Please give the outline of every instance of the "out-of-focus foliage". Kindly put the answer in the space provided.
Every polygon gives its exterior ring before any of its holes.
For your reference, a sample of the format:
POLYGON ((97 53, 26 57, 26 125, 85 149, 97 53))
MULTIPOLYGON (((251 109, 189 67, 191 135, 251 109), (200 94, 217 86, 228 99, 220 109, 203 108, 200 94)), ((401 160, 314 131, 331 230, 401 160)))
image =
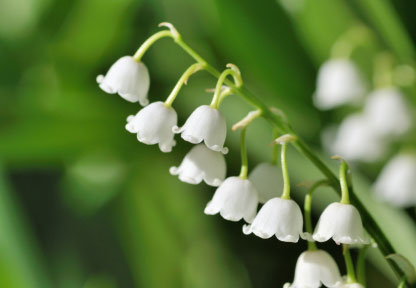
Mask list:
MULTIPOLYGON (((359 23, 367 25, 374 35, 367 45, 353 55, 371 83, 372 64, 369 59, 381 51, 389 51, 398 62, 413 65, 415 26, 410 2, 402 0, 394 3, 370 0, 344 1, 281 0, 277 1, 219 0, 154 0, 64 1, 2 0, 0 6, 0 136, 0 287, 276 287, 292 279, 296 258, 305 247, 304 243, 296 245, 242 235, 240 223, 227 223, 216 217, 205 216, 202 211, 213 192, 211 187, 186 185, 168 174, 169 167, 178 164, 190 146, 179 140, 171 155, 161 154, 157 147, 142 145, 124 129, 126 116, 138 112, 138 105, 128 103, 119 97, 101 92, 95 82, 96 75, 101 74, 120 56, 134 53, 140 43, 157 30, 157 24, 163 21, 173 22, 187 42, 219 69, 229 62, 239 65, 247 87, 268 104, 284 110, 295 130, 319 151, 319 133, 325 125, 336 122, 348 112, 348 108, 323 113, 314 108, 312 101, 317 67, 329 57, 331 48, 338 37, 359 23)), ((369 192, 380 164, 352 167, 357 194, 375 217, 397 250, 416 264, 416 227, 409 213, 388 207, 375 201, 369 192)), ((143 57, 151 75, 150 100, 164 99, 192 60, 169 40, 161 40, 143 57)), ((208 103, 210 96, 204 89, 215 86, 215 79, 202 72, 194 76, 182 90, 174 105, 181 124, 197 105, 208 103)), ((271 158, 271 149, 266 146, 273 139, 268 124, 258 119, 247 132, 250 166, 271 158)), ((289 164, 293 183, 322 178, 319 172, 304 158, 290 149, 289 164)), ((368 287, 389 287, 385 278, 394 279, 381 256, 373 250, 368 267, 368 287)), ((240 99, 231 95, 220 109, 226 114, 229 127, 251 109, 240 99)), ((226 157, 230 176, 239 172, 238 134, 229 131, 228 142, 231 151, 226 157)), ((322 189, 313 200, 317 216, 325 205, 337 197, 329 190, 322 189)), ((331 251, 344 272, 339 246, 324 244, 331 251)), ((414 85, 403 89, 410 101, 416 103, 414 85)), ((296 199, 301 201, 305 192, 300 187, 296 192, 296 199)), ((413 136, 406 140, 413 148, 416 140, 413 136)))

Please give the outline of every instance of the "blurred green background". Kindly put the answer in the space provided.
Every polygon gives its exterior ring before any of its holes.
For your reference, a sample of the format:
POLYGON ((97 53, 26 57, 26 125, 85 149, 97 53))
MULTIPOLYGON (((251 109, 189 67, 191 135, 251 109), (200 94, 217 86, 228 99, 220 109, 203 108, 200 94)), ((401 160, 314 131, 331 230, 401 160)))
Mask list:
MULTIPOLYGON (((178 165, 191 146, 180 140, 172 153, 163 155, 156 146, 142 145, 124 129, 126 117, 141 108, 114 95, 107 95, 96 86, 95 76, 105 72, 115 60, 124 55, 131 55, 145 39, 158 30, 156 25, 164 20, 173 23, 191 46, 219 69, 231 62, 240 66, 247 87, 267 103, 286 112, 295 130, 320 154, 320 132, 327 124, 339 122, 350 110, 346 108, 321 113, 311 104, 317 69, 329 56, 331 46, 338 37, 359 23, 369 26, 375 36, 354 56, 371 82, 371 57, 382 51, 389 51, 399 64, 414 64, 416 25, 414 15, 415 1, 339 0, 289 0, 271 1, 225 0, 87 0, 1 0, 0 5, 0 246, 0 287, 86 287, 279 287, 292 279, 297 256, 306 248, 305 243, 293 244, 279 242, 274 238, 267 240, 241 234, 242 223, 230 223, 218 217, 204 216, 203 209, 215 190, 204 185, 190 186, 169 175, 169 166, 178 165)), ((378 163, 353 167, 354 180, 359 196, 379 222, 397 250, 416 264, 416 231, 413 211, 400 211, 378 203, 369 195, 369 187, 382 166, 378 163)), ((161 40, 143 57, 151 76, 150 101, 166 98, 183 71, 192 63, 191 59, 170 40, 161 40)), ((204 90, 215 86, 215 79, 202 72, 194 76, 182 90, 174 106, 182 123, 195 107, 209 102, 211 95, 204 90)), ((250 166, 270 158, 272 149, 266 145, 273 139, 268 124, 259 119, 247 132, 250 166)), ((368 287, 394 287, 395 278, 375 248, 368 257, 368 287)), ((300 155, 290 149, 289 162, 293 183, 320 179, 320 173, 300 155)), ((221 106, 229 126, 243 117, 250 108, 241 99, 231 96, 221 106)), ((231 150, 227 157, 229 176, 239 172, 238 135, 229 130, 227 143, 231 150)), ((338 198, 329 190, 314 198, 314 212, 317 217, 326 204, 338 198)), ((340 248, 330 242, 319 246, 331 251, 345 273, 340 248)), ((415 104, 415 85, 405 88, 406 96, 415 104)), ((295 188, 296 200, 302 201, 305 189, 295 188)), ((415 144, 415 138, 406 141, 415 144)), ((327 161, 336 170, 335 164, 327 161)))

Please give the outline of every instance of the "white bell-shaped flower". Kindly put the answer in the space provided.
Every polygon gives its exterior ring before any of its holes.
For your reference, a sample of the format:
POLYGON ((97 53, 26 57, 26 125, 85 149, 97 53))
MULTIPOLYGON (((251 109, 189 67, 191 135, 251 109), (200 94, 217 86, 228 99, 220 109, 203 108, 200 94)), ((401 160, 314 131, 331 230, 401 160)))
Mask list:
POLYGON ((378 135, 385 136, 400 136, 410 129, 412 122, 412 116, 404 97, 400 91, 394 88, 386 88, 372 92, 368 97, 365 105, 364 114, 372 130, 376 132, 378 135))
POLYGON ((197 108, 189 117, 181 128, 176 125, 173 129, 175 134, 181 133, 181 136, 184 140, 194 144, 205 142, 206 146, 212 150, 221 152, 225 154, 229 151, 224 145, 226 137, 227 128, 225 119, 218 109, 212 108, 207 105, 202 105, 197 108))
POLYGON ((352 61, 344 59, 337 59, 335 60, 329 60, 322 65, 319 71, 317 81, 317 88, 314 97, 314 102, 317 107, 325 110, 349 103, 359 102, 364 94, 365 92, 365 86, 359 71, 356 66, 352 61))
POLYGON ((238 221, 242 219, 249 223, 251 223, 255 216, 258 203, 257 193, 256 189, 250 180, 237 177, 229 177, 218 187, 211 201, 207 205, 204 211, 205 214, 212 215, 219 213, 224 219, 232 221, 238 221))
POLYGON ((219 186, 224 181, 226 174, 226 163, 223 155, 221 152, 217 152, 207 148, 205 144, 197 144, 187 154, 181 163, 179 167, 171 167, 169 172, 173 175, 177 175, 181 181, 191 184, 198 184, 203 181, 210 186, 219 186))
POLYGON ((101 75, 97 76, 97 82, 100 88, 107 93, 112 94, 118 93, 121 97, 130 102, 139 102, 143 107, 149 103, 147 96, 150 84, 150 79, 147 67, 141 62, 136 62, 132 56, 124 56, 117 60, 110 68, 106 75, 101 75))
POLYGON ((334 287, 340 284, 342 280, 338 266, 330 254, 323 250, 315 250, 313 251, 304 251, 299 257, 296 264, 294 282, 291 284, 285 284, 284 288, 318 288, 324 285, 327 287, 334 287))
POLYGON ((255 167, 249 175, 249 179, 253 184, 256 188, 257 192, 259 193, 258 198, 259 202, 263 204, 269 200, 273 198, 278 197, 278 191, 277 187, 281 187, 283 182, 281 168, 276 165, 269 163, 261 163, 255 167))
POLYGON ((357 209, 352 204, 344 204, 336 202, 331 204, 324 210, 319 219, 312 237, 315 241, 324 242, 332 238, 337 244, 367 244, 370 242, 368 237, 365 234, 362 223, 361 217, 357 209))
POLYGON ((162 102, 155 102, 140 110, 136 115, 130 115, 127 119, 126 130, 132 133, 137 133, 137 138, 140 142, 151 145, 155 144, 159 144, 159 147, 162 152, 170 152, 175 144, 174 138, 174 134, 172 131, 172 127, 177 124, 177 113, 172 107, 168 107, 162 102))
POLYGON ((367 120, 362 114, 354 114, 349 116, 343 121, 334 135, 324 139, 325 146, 329 148, 330 153, 340 155, 345 159, 349 161, 357 161, 372 162, 377 160, 382 157, 386 150, 386 142, 380 139, 378 135, 374 133, 367 120))
POLYGON ((271 199, 264 204, 258 213, 251 225, 244 225, 243 231, 246 235, 252 233, 263 239, 267 239, 275 235, 280 240, 286 242, 298 242, 300 234, 302 235, 303 220, 302 213, 298 205, 295 201, 276 197, 276 198, 271 199))
POLYGON ((399 207, 410 207, 416 205, 416 155, 412 154, 400 154, 391 159, 381 172, 373 188, 376 196, 382 200, 399 207))

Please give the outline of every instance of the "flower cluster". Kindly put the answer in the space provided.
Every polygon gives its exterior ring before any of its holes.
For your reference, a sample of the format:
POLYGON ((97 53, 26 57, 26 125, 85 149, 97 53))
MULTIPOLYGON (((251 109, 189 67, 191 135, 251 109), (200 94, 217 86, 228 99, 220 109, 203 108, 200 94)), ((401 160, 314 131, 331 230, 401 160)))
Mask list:
MULTIPOLYGON (((323 146, 332 154, 338 154, 350 161, 358 161, 370 163, 384 160, 392 148, 400 145, 399 140, 410 133, 411 129, 415 128, 411 110, 401 87, 409 86, 414 83, 414 69, 406 65, 401 64, 391 55, 386 52, 380 53, 370 60, 373 66, 372 85, 366 81, 357 64, 353 59, 352 53, 356 47, 362 48, 371 37, 369 30, 363 26, 353 28, 339 38, 333 45, 331 59, 323 63, 319 70, 316 83, 317 88, 313 97, 315 106, 322 110, 338 108, 344 105, 354 105, 354 110, 358 110, 345 117, 339 125, 330 125, 322 134, 323 146)), ((373 188, 374 194, 377 198, 399 207, 416 206, 416 194, 412 186, 413 177, 407 175, 415 175, 411 153, 404 153, 400 152, 392 158, 384 168, 373 188), (405 188, 401 189, 395 188, 404 184, 405 188)))
MULTIPOLYGON (((219 109, 222 100, 242 85, 241 73, 235 65, 229 64, 219 77, 211 104, 198 106, 188 118, 182 127, 178 127, 178 116, 172 105, 181 88, 193 73, 206 68, 206 63, 199 62, 189 67, 184 73, 164 103, 159 101, 148 104, 149 76, 147 68, 141 61, 141 57, 150 44, 145 42, 145 48, 140 48, 134 57, 126 56, 118 60, 109 70, 105 76, 99 76, 97 80, 101 89, 110 94, 118 93, 121 97, 131 102, 137 102, 145 106, 135 115, 127 116, 126 130, 137 135, 138 141, 150 145, 157 144, 162 152, 171 152, 176 143, 174 139, 175 134, 179 134, 183 140, 194 144, 178 167, 171 167, 169 172, 190 185, 204 182, 208 185, 217 187, 212 199, 206 206, 204 212, 209 215, 219 214, 225 219, 231 221, 244 220, 243 230, 244 234, 253 234, 264 239, 275 237, 280 241, 297 243, 301 237, 309 242, 309 249, 300 255, 296 267, 294 282, 285 287, 318 287, 322 284, 328 287, 353 287, 348 285, 359 285, 349 270, 347 280, 342 278, 336 263, 327 252, 317 249, 314 242, 324 242, 332 239, 338 244, 343 244, 346 251, 350 244, 369 244, 369 239, 365 234, 359 212, 349 201, 347 174, 348 167, 343 159, 340 168, 340 188, 343 197, 340 202, 332 203, 323 212, 313 232, 311 225, 310 206, 305 205, 305 216, 297 203, 291 199, 289 176, 286 152, 288 145, 298 141, 297 137, 287 134, 274 139, 274 157, 270 163, 261 163, 249 174, 245 139, 247 128, 253 120, 262 115, 261 109, 250 113, 241 121, 233 126, 233 130, 241 129, 241 171, 239 175, 226 177, 226 163, 223 155, 229 151, 225 146, 227 131, 226 121, 219 109), (281 169, 276 165, 278 144, 281 144, 281 169), (225 80, 229 75, 233 76, 233 81, 225 80), (304 215, 306 227, 304 231, 304 215)), ((349 82, 354 83, 359 80, 354 75, 354 67, 343 61, 325 68, 336 83, 342 75, 332 75, 332 69, 341 69, 340 74, 349 74, 349 82)), ((334 91, 335 86, 319 87, 328 98, 334 91)), ((162 35, 180 39, 176 30, 170 25, 171 31, 162 35)), ((344 100, 349 97, 345 91, 340 94, 344 100)), ((361 88, 353 93, 361 95, 361 88)), ((153 36, 152 41, 158 37, 153 36)))

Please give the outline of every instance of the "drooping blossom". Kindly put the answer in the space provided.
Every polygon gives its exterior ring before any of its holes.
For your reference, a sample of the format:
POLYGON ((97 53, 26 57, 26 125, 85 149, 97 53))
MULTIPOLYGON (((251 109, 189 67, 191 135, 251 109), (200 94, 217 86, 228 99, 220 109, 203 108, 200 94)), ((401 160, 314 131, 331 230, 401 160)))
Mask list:
POLYGON ((197 144, 185 156, 179 167, 171 167, 169 172, 173 175, 178 175, 178 178, 182 181, 191 184, 198 184, 203 181, 210 186, 219 186, 224 181, 226 174, 226 163, 223 154, 220 152, 214 151, 210 149, 204 144, 197 144))
POLYGON ((130 115, 127 119, 126 130, 137 135, 137 139, 142 143, 151 145, 155 144, 159 144, 160 150, 163 152, 170 152, 175 144, 174 138, 174 134, 172 131, 172 127, 177 124, 177 113, 172 107, 168 107, 162 102, 155 102, 140 110, 136 115, 130 115))
POLYGON ((142 106, 146 106, 149 102, 147 96, 150 84, 150 79, 147 67, 141 62, 136 62, 132 56, 124 56, 117 60, 110 68, 105 76, 101 75, 97 76, 97 82, 100 88, 107 93, 112 94, 118 93, 121 97, 130 102, 139 102, 142 106))
POLYGON ((217 189, 211 201, 207 205, 204 211, 205 214, 212 215, 219 213, 224 219, 232 221, 238 221, 243 219, 250 224, 253 220, 256 213, 258 202, 258 198, 256 189, 250 180, 234 176, 226 179, 217 189))
POLYGON ((227 128, 225 119, 219 110, 206 105, 203 105, 196 108, 186 121, 184 125, 180 128, 177 126, 173 127, 174 133, 179 134, 179 132, 184 140, 194 144, 198 144, 204 142, 208 148, 215 151, 219 151, 225 154, 228 152, 228 148, 224 147, 225 140, 226 138, 227 128))

